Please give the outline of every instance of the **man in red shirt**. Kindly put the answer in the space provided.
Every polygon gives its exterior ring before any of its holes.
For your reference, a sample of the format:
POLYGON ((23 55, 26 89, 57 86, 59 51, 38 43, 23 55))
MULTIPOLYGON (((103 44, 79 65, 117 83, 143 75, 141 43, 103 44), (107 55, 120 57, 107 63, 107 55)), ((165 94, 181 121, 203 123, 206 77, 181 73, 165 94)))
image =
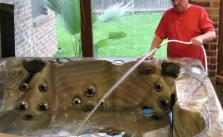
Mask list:
MULTIPOLYGON (((215 30, 211 21, 207 13, 204 8, 191 4, 189 4, 189 0, 171 0, 173 7, 165 12, 162 17, 160 22, 155 32, 155 35, 152 42, 151 46, 150 51, 154 49, 162 43, 163 39, 169 38, 167 39, 170 40, 178 40, 188 42, 190 41, 194 44, 188 45, 173 42, 169 43, 168 42, 167 52, 167 56, 170 57, 175 57, 179 58, 186 57, 198 59, 201 61, 205 69, 205 64, 204 53, 202 49, 203 42, 209 41, 215 38, 216 36, 215 30)), ((148 59, 154 58, 153 57, 154 53, 153 56, 152 54, 148 59)), ((141 60, 142 57, 137 58, 141 60)))

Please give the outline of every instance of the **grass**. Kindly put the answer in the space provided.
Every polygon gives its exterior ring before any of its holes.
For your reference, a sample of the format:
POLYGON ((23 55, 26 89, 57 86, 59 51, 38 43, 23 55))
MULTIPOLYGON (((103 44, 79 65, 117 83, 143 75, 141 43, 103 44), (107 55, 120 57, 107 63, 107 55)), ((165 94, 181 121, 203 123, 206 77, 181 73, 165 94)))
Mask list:
MULTIPOLYGON (((127 14, 119 19, 117 20, 105 23, 102 23, 98 21, 94 23, 93 32, 93 39, 95 44, 98 41, 107 37, 109 32, 120 31, 124 31, 127 35, 128 36, 122 39, 114 40, 109 44, 109 45, 98 50, 98 57, 138 57, 145 54, 149 52, 150 45, 152 41, 154 34, 154 32, 161 18, 162 14, 163 13, 152 13, 146 12, 148 13, 140 13, 132 15, 133 14, 127 14)), ((59 20, 57 18, 57 31, 58 41, 59 47, 63 49, 60 53, 57 54, 57 56, 61 56, 72 57, 73 55, 73 49, 71 44, 69 35, 67 33, 64 29, 63 26, 59 20)), ((163 46, 156 52, 155 57, 166 57, 166 46, 163 46)))

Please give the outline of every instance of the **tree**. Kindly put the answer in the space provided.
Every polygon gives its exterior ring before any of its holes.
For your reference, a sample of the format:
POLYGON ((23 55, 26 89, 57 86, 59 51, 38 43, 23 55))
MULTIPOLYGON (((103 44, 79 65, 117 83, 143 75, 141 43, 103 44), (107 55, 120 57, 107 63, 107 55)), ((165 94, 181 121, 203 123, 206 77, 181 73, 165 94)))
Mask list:
MULTIPOLYGON (((73 49, 74 55, 76 57, 81 57, 81 45, 80 34, 81 30, 80 17, 80 0, 42 0, 43 4, 43 6, 48 8, 55 12, 60 19, 66 30, 69 34, 73 49)), ((114 20, 124 15, 128 8, 129 2, 126 6, 121 6, 124 4, 120 3, 117 3, 107 8, 103 14, 99 16, 95 13, 95 10, 92 11, 92 23, 94 24, 98 19, 102 22, 106 22, 114 20)), ((111 40, 123 38, 127 36, 126 32, 118 31, 116 32, 109 32, 108 34, 108 38, 103 39, 94 44, 95 52, 96 57, 98 49, 102 48, 103 47, 108 46, 111 41, 111 40)))

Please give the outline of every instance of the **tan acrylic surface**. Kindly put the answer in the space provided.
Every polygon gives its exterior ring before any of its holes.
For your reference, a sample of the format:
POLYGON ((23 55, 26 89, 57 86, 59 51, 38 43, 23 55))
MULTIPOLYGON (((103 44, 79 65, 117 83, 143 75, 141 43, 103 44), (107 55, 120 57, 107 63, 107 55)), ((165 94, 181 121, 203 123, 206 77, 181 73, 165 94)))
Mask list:
MULTIPOLYGON (((173 112, 174 118, 174 137, 182 137, 193 136, 205 130, 205 136, 223 136, 221 127, 222 113, 219 107, 219 102, 210 82, 202 69, 200 74, 191 72, 191 66, 199 66, 200 62, 189 59, 175 59, 171 60, 163 59, 158 60, 145 61, 124 80, 105 101, 105 106, 99 108, 93 116, 89 120, 88 124, 93 125, 94 131, 108 132, 108 129, 112 129, 116 132, 126 131, 126 136, 137 135, 135 136, 162 137, 168 137, 170 119, 168 115, 170 108, 165 109, 160 107, 160 100, 167 100, 169 104, 171 94, 176 94, 176 101, 173 112), (164 75, 161 72, 161 64, 164 62, 171 62, 180 66, 180 72, 177 78, 164 75), (143 106, 152 107, 155 112, 154 114, 159 117, 159 120, 155 120, 151 117, 142 115, 141 110, 143 106), (159 84, 163 87, 158 92, 155 85, 159 84), (103 127, 103 130, 97 129, 103 127)), ((62 61, 58 60, 52 63, 52 59, 42 59, 46 65, 41 71, 35 74, 29 82, 29 89, 24 92, 19 91, 19 87, 30 74, 23 67, 24 59, 9 59, 2 61, 0 68, 0 77, 4 86, 0 86, 4 93, 2 108, 0 118, 0 123, 7 123, 12 130, 32 129, 34 130, 49 129, 58 125, 61 127, 70 127, 77 128, 77 123, 84 119, 87 115, 109 89, 118 81, 120 77, 130 69, 136 62, 132 60, 125 61, 125 64, 116 64, 111 60, 95 60, 91 59, 81 60, 72 60, 62 61), (20 102, 26 102, 29 107, 24 111, 19 111, 15 109, 20 102), (93 88, 96 92, 93 97, 87 97, 85 91, 89 88, 93 88), (49 107, 47 111, 40 111, 37 109, 39 104, 45 104, 49 107), (44 83, 47 87, 47 92, 41 92, 39 88, 44 83), (72 103, 75 98, 81 99, 81 103, 77 106, 72 103), (25 121, 24 116, 28 114, 33 116, 33 120, 25 121)), ((85 134, 89 130, 86 126, 82 133, 85 134)), ((14 136, 9 134, 0 134, 0 136, 14 136)))

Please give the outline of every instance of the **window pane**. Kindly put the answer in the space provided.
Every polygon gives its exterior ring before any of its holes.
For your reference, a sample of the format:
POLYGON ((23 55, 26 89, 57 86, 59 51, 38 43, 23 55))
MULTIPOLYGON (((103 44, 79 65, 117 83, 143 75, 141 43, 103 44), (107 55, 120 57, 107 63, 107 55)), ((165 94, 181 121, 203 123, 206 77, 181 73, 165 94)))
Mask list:
POLYGON ((41 1, 39 0, 31 0, 31 3, 32 7, 31 5, 32 9, 32 17, 34 18, 44 13, 44 9, 42 5, 41 6, 41 1))
MULTIPOLYGON (((93 23, 93 34, 94 40, 95 56, 102 57, 137 57, 149 52, 150 45, 154 36, 154 32, 159 22, 164 11, 170 7, 171 5, 168 0, 105 0, 92 0, 92 8, 95 12, 94 16, 99 18, 93 23)), ((166 45, 156 52, 155 57, 166 57, 166 45)))
MULTIPOLYGON (((58 12, 56 8, 57 13, 56 20, 58 44, 58 49, 57 56, 62 57, 81 57, 82 52, 81 49, 81 39, 80 32, 81 34, 81 29, 80 22, 81 24, 80 17, 80 0, 70 0, 66 1, 59 1, 55 4, 59 6, 59 10, 58 12)), ((50 0, 52 1, 54 0, 50 0)))

